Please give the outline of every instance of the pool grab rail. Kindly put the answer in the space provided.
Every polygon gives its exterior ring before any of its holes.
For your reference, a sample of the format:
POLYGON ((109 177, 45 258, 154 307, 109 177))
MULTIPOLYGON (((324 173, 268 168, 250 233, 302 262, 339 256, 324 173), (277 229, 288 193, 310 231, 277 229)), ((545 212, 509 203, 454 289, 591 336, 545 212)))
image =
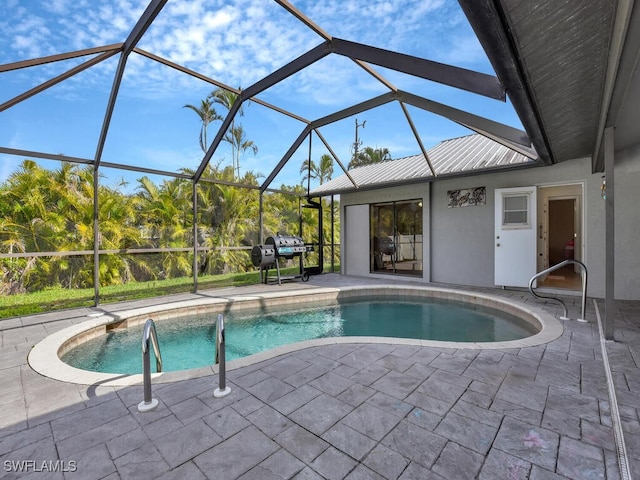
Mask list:
POLYGON ((564 311, 563 316, 560 317, 561 320, 569 320, 567 307, 562 299, 552 296, 548 296, 537 294, 533 289, 533 283, 540 277, 571 264, 575 264, 580 266, 582 270, 582 292, 581 317, 576 319, 578 322, 587 322, 585 315, 586 305, 587 279, 588 274, 586 265, 580 261, 571 259, 569 259, 561 262, 538 273, 531 278, 529 284, 529 290, 532 295, 539 298, 557 300, 562 306, 564 311))
POLYGON ((217 318, 216 331, 216 340, 215 363, 219 365, 219 387, 214 392, 214 397, 219 398, 226 396, 231 392, 230 388, 226 386, 226 372, 225 349, 225 337, 224 316, 220 313, 217 318))
POLYGON ((156 361, 156 368, 157 372, 162 372, 162 359, 158 342, 155 324, 150 317, 145 323, 143 331, 142 342, 143 373, 144 393, 144 400, 138 404, 138 411, 143 412, 150 411, 157 407, 159 403, 157 399, 152 398, 151 383, 150 352, 150 342, 153 348, 156 361))

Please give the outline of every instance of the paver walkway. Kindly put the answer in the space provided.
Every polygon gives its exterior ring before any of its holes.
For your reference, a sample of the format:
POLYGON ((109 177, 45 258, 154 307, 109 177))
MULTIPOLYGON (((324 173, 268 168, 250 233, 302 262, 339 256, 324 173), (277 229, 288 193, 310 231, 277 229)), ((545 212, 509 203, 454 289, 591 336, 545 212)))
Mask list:
MULTIPOLYGON (((47 334, 86 319, 89 308, 1 321, 0 478, 163 479, 403 479, 616 479, 620 477, 594 307, 589 302, 587 316, 591 323, 564 321, 564 335, 547 345, 511 350, 467 350, 379 344, 337 344, 304 349, 226 373, 232 393, 221 399, 212 397, 218 381, 216 375, 154 386, 153 394, 161 403, 153 412, 139 413, 136 406, 142 399, 142 386, 120 388, 74 385, 45 378, 31 370, 26 361, 29 349, 47 334)), ((607 342, 632 472, 640 476, 640 302, 618 302, 616 342, 607 342)), ((482 290, 558 314, 560 309, 519 291, 482 290)), ((276 288, 311 288, 315 285, 364 283, 369 281, 325 274, 306 284, 293 284, 276 288)), ((579 298, 569 298, 571 317, 578 313, 579 298)), ((124 304, 108 306, 111 311, 124 304)))

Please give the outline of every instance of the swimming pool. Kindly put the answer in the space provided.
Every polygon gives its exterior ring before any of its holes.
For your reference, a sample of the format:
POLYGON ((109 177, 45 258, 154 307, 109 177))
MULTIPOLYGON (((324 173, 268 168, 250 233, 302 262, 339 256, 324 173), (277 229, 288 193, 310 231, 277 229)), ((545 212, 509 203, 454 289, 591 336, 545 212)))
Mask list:
MULTIPOLYGON (((225 321, 226 359, 231 360, 245 357, 285 345, 319 338, 342 337, 376 337, 407 338, 454 342, 491 342, 516 340, 530 336, 538 331, 533 325, 511 314, 466 303, 406 297, 382 301, 371 298, 344 301, 338 304, 307 305, 303 308, 281 307, 274 311, 242 312, 230 312, 225 321)), ((172 371, 199 368, 213 363, 216 337, 215 314, 202 314, 158 322, 156 326, 165 371, 172 371)), ((67 352, 61 357, 64 362, 77 368, 100 372, 130 374, 141 373, 140 349, 141 327, 118 330, 83 343, 67 352)))
MULTIPOLYGON (((219 312, 225 314, 227 334, 227 370, 232 370, 304 348, 323 345, 347 343, 377 343, 463 349, 487 349, 520 348, 544 344, 559 337, 563 330, 562 324, 551 315, 534 306, 483 293, 427 286, 373 285, 314 286, 306 284, 304 289, 291 289, 256 286, 182 298, 154 299, 158 303, 136 308, 112 309, 112 311, 97 309, 87 312, 84 322, 75 313, 72 325, 54 332, 35 345, 30 351, 28 359, 30 367, 41 375, 61 381, 85 385, 122 386, 142 383, 142 374, 96 372, 71 366, 60 359, 70 351, 86 342, 127 329, 138 332, 133 335, 139 351, 132 355, 134 362, 141 361, 141 336, 142 326, 148 318, 153 318, 159 328, 168 320, 193 316, 215 318, 219 312), (376 300, 393 301, 402 298, 421 301, 428 300, 464 303, 472 308, 486 307, 515 316, 532 326, 536 333, 517 340, 470 342, 431 340, 382 336, 357 336, 327 337, 298 341, 229 361, 229 350, 231 317, 257 311, 291 310, 306 308, 311 304, 346 303, 374 297, 376 300)), ((163 383, 218 374, 218 366, 211 364, 214 353, 212 346, 210 352, 205 354, 207 366, 152 374, 155 383, 163 383)), ((167 347, 167 340, 158 332, 164 364, 167 347)), ((396 313, 393 321, 398 325, 402 322, 396 313)))

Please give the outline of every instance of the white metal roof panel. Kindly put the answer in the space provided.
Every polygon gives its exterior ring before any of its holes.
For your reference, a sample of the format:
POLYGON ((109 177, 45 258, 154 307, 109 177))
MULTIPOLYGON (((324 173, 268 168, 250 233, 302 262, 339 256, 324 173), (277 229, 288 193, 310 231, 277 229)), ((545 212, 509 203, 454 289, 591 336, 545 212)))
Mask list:
MULTIPOLYGON (((428 158, 433 166, 437 176, 468 173, 474 171, 529 164, 534 163, 531 159, 479 134, 473 134, 467 136, 446 140, 433 147, 427 151, 428 158)), ((410 183, 422 179, 432 179, 433 175, 423 155, 419 154, 351 169, 349 173, 359 188, 365 187, 382 186, 389 184, 400 184, 404 182, 410 183)), ((319 195, 337 193, 356 189, 347 176, 343 174, 319 186, 311 191, 311 195, 319 195)))

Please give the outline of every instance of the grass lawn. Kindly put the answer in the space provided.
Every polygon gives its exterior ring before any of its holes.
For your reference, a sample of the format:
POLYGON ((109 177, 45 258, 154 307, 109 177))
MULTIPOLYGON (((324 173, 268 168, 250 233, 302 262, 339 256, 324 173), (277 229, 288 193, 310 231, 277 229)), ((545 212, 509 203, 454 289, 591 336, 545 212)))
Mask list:
MULTIPOLYGON (((51 288, 46 290, 27 294, 8 295, 0 297, 0 319, 48 312, 79 307, 89 307, 94 305, 94 288, 77 289, 51 288)), ((193 291, 193 278, 183 278, 142 282, 133 282, 123 285, 100 287, 100 304, 113 303, 193 291)), ((215 275, 198 277, 198 290, 255 284, 260 282, 259 272, 253 272, 215 275)), ((298 266, 280 270, 284 274, 291 274, 298 273, 298 266)))

